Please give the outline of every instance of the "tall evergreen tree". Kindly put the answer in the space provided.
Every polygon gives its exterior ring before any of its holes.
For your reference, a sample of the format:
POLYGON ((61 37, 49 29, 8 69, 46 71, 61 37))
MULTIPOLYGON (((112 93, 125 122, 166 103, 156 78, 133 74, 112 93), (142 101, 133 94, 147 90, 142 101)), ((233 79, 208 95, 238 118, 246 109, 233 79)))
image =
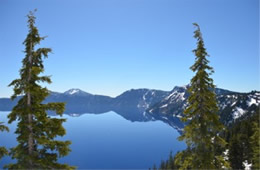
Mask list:
POLYGON ((244 113, 245 117, 241 119, 241 118, 236 120, 227 130, 225 134, 225 137, 228 142, 228 146, 229 150, 228 155, 229 162, 232 169, 245 169, 245 167, 244 163, 247 162, 252 165, 251 169, 259 169, 260 155, 259 147, 260 145, 259 134, 260 130, 259 125, 260 116, 259 112, 260 110, 260 106, 258 106, 254 112, 249 113, 244 113))
POLYGON ((241 140, 243 134, 238 133, 233 136, 229 142, 229 156, 230 166, 234 169, 244 169, 243 162, 245 160, 244 157, 244 148, 243 148, 245 145, 244 140, 241 140))
MULTIPOLYGON (((8 154, 8 152, 6 148, 4 147, 0 147, 0 159, 4 156, 8 154)), ((7 128, 4 124, 3 126, 3 122, 0 122, 0 131, 9 131, 8 126, 7 128)))
POLYGON ((40 44, 41 40, 44 40, 45 37, 40 37, 38 30, 35 26, 35 17, 33 12, 30 12, 28 16, 28 24, 29 32, 23 44, 25 45, 25 57, 22 62, 23 65, 20 71, 20 78, 11 82, 10 86, 14 86, 14 92, 12 99, 16 98, 19 95, 23 95, 22 96, 17 105, 13 108, 12 112, 8 115, 9 123, 18 120, 17 128, 15 132, 18 136, 17 138, 18 144, 16 147, 12 148, 10 154, 12 158, 17 160, 16 163, 7 165, 4 167, 11 169, 68 169, 75 168, 65 164, 61 164, 57 162, 58 158, 66 155, 70 152, 69 145, 72 143, 69 141, 64 141, 54 140, 58 136, 64 136, 66 132, 62 124, 66 120, 64 119, 52 118, 47 115, 47 111, 54 111, 61 116, 64 110, 64 103, 52 103, 42 104, 43 100, 49 95, 49 91, 45 88, 41 87, 39 83, 45 83, 43 82, 51 83, 51 80, 49 76, 40 76, 40 74, 44 72, 43 57, 47 59, 48 53, 52 50, 49 48, 41 48, 35 49, 35 46, 40 44))
POLYGON ((195 76, 191 79, 190 86, 188 90, 190 94, 188 100, 189 106, 185 109, 183 121, 189 123, 184 127, 184 132, 179 138, 179 140, 185 140, 188 147, 186 151, 181 152, 176 155, 176 165, 180 167, 180 169, 185 169, 189 168, 194 169, 218 169, 224 166, 228 167, 228 163, 224 160, 223 156, 217 154, 216 147, 224 147, 226 143, 219 135, 219 132, 223 130, 223 126, 219 120, 217 102, 215 97, 213 79, 209 76, 214 72, 213 68, 208 65, 209 61, 207 58, 208 54, 204 46, 204 42, 202 36, 199 25, 194 22, 194 26, 197 28, 194 32, 194 37, 197 41, 197 48, 193 50, 196 57, 195 62, 190 68, 194 73, 195 71, 195 76))
POLYGON ((169 157, 168 164, 166 166, 167 168, 165 169, 175 169, 174 163, 174 159, 172 155, 172 151, 171 150, 169 157))
MULTIPOLYGON (((259 121, 259 117, 258 115, 258 120, 257 118, 255 122, 253 122, 252 126, 253 130, 253 134, 250 138, 250 142, 252 149, 252 169, 260 169, 260 132, 259 121)), ((259 113, 257 114, 259 115, 259 113)))

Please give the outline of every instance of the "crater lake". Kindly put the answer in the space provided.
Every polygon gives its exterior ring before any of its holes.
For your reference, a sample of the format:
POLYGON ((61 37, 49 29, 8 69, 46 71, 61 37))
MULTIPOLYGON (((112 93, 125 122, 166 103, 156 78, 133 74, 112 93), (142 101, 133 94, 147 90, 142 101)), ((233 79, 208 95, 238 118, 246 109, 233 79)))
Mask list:
MULTIPOLYGON (((134 120, 132 116, 130 121, 120 114, 110 111, 110 112, 95 114, 91 113, 77 114, 78 113, 64 114, 62 117, 68 120, 63 124, 66 130, 67 134, 59 139, 64 140, 70 140, 72 143, 70 147, 72 151, 65 157, 59 159, 59 162, 66 163, 77 167, 77 169, 145 169, 152 168, 154 164, 159 165, 161 161, 167 159, 172 150, 173 155, 178 151, 185 149, 186 147, 185 143, 177 140, 177 138, 180 134, 180 129, 174 121, 166 117, 159 118, 152 117, 141 120, 139 115, 138 120, 134 120)), ((4 146, 9 149, 17 145, 16 136, 14 132, 16 128, 16 122, 8 124, 7 116, 10 112, 0 112, 0 122, 2 122, 9 127, 10 132, 0 132, 0 146, 4 146)), ((15 161, 8 157, 4 157, 0 162, 0 167, 15 161)))

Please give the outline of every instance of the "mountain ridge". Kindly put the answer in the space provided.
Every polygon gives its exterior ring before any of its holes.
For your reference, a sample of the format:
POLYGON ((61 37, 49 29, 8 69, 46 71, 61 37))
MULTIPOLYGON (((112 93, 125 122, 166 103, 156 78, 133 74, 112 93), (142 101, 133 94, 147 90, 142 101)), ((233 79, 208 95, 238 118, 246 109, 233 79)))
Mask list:
MULTIPOLYGON (((177 86, 177 85, 173 87, 173 89, 169 91, 166 90, 145 88, 132 88, 123 92, 118 95, 114 97, 108 95, 98 94, 89 93, 89 92, 82 90, 79 88, 71 88, 63 92, 59 92, 50 90, 48 91, 52 94, 65 94, 69 95, 72 91, 76 92, 72 94, 78 94, 79 92, 84 94, 100 96, 106 96, 111 98, 115 98, 122 95, 123 94, 127 92, 139 90, 148 90, 155 91, 170 92, 174 90, 176 88, 182 88, 186 87, 186 88, 190 85, 188 84, 189 85, 177 86)), ((226 93, 230 92, 241 93, 239 94, 249 93, 253 91, 260 92, 260 91, 256 90, 252 90, 248 92, 243 92, 231 91, 226 89, 220 88, 216 88, 216 94, 220 93, 220 91, 225 91, 226 93)), ((12 96, 8 97, 0 97, 0 99, 8 99, 12 96)))
MULTIPOLYGON (((76 88, 70 89, 62 93, 50 91, 50 94, 43 103, 54 102, 65 102, 66 104, 64 113, 73 116, 79 116, 86 113, 101 114, 111 111, 115 112, 127 120, 133 122, 143 122, 159 120, 169 125, 181 133, 185 124, 179 119, 183 117, 183 111, 188 104, 187 99, 189 95, 187 89, 189 85, 183 86, 176 86, 170 91, 157 90, 144 88, 140 89, 131 89, 126 91, 115 97, 111 97, 107 96, 88 93, 76 88)), ((235 92, 224 89, 216 88, 215 91, 220 111, 220 118, 221 122, 228 126, 238 120, 246 119, 254 114, 255 110, 260 108, 260 92, 256 91, 252 91, 248 93, 235 92)), ((0 98, 0 111, 10 111, 21 97, 20 95, 13 101, 8 98, 0 98)), ((55 113, 49 112, 51 115, 55 113)))
MULTIPOLYGON (((76 88, 72 88, 62 93, 50 91, 50 94, 43 103, 52 102, 65 102, 66 106, 65 113, 69 114, 72 113, 78 114, 87 113, 94 113, 98 114, 110 111, 114 111, 129 120, 134 121, 142 121, 147 120, 147 116, 155 116, 161 118, 167 116, 167 118, 173 117, 179 119, 183 116, 183 111, 188 104, 187 99, 189 95, 187 89, 190 85, 186 85, 182 86, 175 86, 171 91, 167 91, 144 88, 128 90, 115 97, 108 97, 110 96, 92 94, 76 88)), ((227 124, 238 118, 242 117, 246 112, 250 111, 249 115, 260 104, 260 92, 254 91, 247 93, 236 92, 220 88, 216 88, 215 91, 221 113, 221 121, 227 124)), ((0 111, 10 111, 18 101, 21 96, 11 102, 10 98, 0 98, 0 111)))
MULTIPOLYGON (((216 87, 215 92, 219 108, 220 120, 226 125, 232 124, 237 119, 245 117, 246 119, 246 115, 252 115, 260 106, 260 91, 252 91, 248 93, 244 93, 231 91, 223 89, 217 88, 216 87)), ((183 117, 183 112, 188 105, 188 101, 187 100, 189 96, 187 89, 187 85, 183 87, 177 87, 172 90, 169 95, 151 107, 146 110, 151 114, 155 114, 168 115, 179 118, 183 117)))

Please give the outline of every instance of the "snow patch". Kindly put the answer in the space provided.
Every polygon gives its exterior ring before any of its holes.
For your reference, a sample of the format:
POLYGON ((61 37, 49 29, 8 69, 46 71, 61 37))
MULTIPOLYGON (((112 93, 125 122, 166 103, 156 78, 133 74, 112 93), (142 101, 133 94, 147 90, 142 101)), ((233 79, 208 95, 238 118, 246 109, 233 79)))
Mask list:
POLYGON ((147 91, 143 96, 143 103, 144 101, 143 107, 145 108, 149 108, 149 104, 146 102, 147 98, 146 97, 150 91, 147 91))
POLYGON ((64 92, 64 94, 69 95, 82 95, 86 96, 87 95, 92 95, 88 93, 76 88, 72 88, 74 89, 71 89, 67 91, 64 92))
POLYGON ((160 107, 160 108, 164 108, 168 106, 168 104, 165 104, 160 107))
POLYGON ((243 163, 243 164, 245 168, 245 170, 251 170, 252 162, 250 165, 246 159, 243 163))
POLYGON ((72 117, 79 117, 81 115, 76 113, 70 113, 72 114, 68 114, 72 117))
POLYGON ((80 91, 78 89, 74 89, 70 91, 69 94, 71 94, 71 95, 76 93, 80 91))
POLYGON ((221 109, 224 110, 225 107, 227 107, 227 105, 224 101, 223 104, 220 104, 221 109))
POLYGON ((214 143, 215 137, 215 136, 211 138, 211 142, 214 143))
POLYGON ((233 119, 236 119, 242 116, 245 112, 246 111, 239 107, 235 107, 237 108, 233 109, 234 113, 233 111, 233 119))
POLYGON ((249 101, 248 99, 247 104, 249 107, 254 104, 257 105, 259 104, 256 99, 251 97, 250 99, 249 97, 249 101))
POLYGON ((227 149, 223 152, 224 156, 224 160, 228 160, 229 158, 228 157, 229 153, 229 149, 227 149))
POLYGON ((162 118, 168 120, 168 118, 163 116, 162 118))
POLYGON ((70 95, 71 95, 81 92, 81 91, 82 90, 78 89, 74 88, 76 89, 71 89, 63 93, 70 95))
POLYGON ((237 102, 238 101, 236 101, 232 103, 231 106, 235 105, 237 102))
POLYGON ((184 96, 184 92, 183 92, 179 94, 179 99, 183 101, 184 100, 185 100, 184 96))
POLYGON ((179 115, 175 115, 177 116, 175 117, 182 118, 182 116, 178 114, 179 115))
POLYGON ((167 100, 173 96, 176 92, 171 93, 170 95, 165 98, 165 100, 167 100))
POLYGON ((172 103, 180 101, 184 101, 185 100, 184 96, 185 92, 180 92, 182 93, 175 91, 172 93, 163 100, 167 100, 171 99, 170 103, 172 103))

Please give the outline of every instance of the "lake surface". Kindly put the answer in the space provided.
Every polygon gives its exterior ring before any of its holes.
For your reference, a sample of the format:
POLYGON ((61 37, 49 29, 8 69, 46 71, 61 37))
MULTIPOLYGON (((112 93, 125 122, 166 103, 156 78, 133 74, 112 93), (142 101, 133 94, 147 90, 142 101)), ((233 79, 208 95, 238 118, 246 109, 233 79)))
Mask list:
MULTIPOLYGON (((67 163, 71 165, 76 166, 80 169, 84 169, 88 168, 95 169, 143 169, 151 168, 154 164, 159 165, 161 161, 167 159, 171 150, 174 155, 177 151, 185 149, 186 146, 184 142, 181 142, 176 139, 180 134, 172 127, 163 121, 157 120, 142 122, 133 122, 127 120, 113 111, 102 114, 83 114, 77 117, 66 115, 62 116, 67 118, 67 122, 63 124, 67 131, 66 135, 63 139, 72 141, 71 149, 72 151, 69 155, 59 160, 61 162, 67 163)), ((0 145, 10 148, 16 145, 16 137, 14 133, 16 126, 16 122, 8 126, 11 132, 0 132, 0 145)), ((0 122, 7 122, 7 116, 9 112, 0 112, 0 122)), ((13 161, 9 157, 4 157, 0 162, 0 167, 13 161)))

